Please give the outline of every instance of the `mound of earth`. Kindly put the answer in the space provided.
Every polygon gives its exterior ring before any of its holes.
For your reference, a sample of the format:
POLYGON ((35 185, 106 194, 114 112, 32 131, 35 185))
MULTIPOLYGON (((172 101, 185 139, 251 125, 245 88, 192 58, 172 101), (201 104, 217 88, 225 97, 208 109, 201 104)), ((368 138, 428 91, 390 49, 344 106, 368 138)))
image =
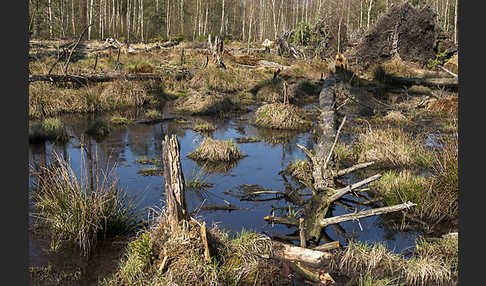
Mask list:
POLYGON ((353 63, 359 63, 360 67, 366 69, 375 64, 379 64, 391 59, 397 53, 403 61, 416 62, 423 66, 431 59, 434 59, 440 46, 441 51, 453 49, 454 44, 446 39, 441 28, 437 22, 437 15, 430 7, 414 8, 407 2, 399 5, 393 5, 385 14, 380 17, 375 25, 362 37, 357 45, 347 53, 347 58, 352 60, 353 63))

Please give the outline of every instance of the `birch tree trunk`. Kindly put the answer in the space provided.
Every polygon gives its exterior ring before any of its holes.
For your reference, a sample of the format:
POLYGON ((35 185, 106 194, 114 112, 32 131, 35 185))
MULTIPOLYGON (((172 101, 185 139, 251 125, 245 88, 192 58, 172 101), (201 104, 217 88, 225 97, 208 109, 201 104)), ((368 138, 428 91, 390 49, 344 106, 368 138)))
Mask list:
POLYGON ((52 21, 52 13, 51 0, 48 0, 48 13, 49 21, 48 19, 49 31, 49 36, 51 40, 53 36, 52 21))
POLYGON ((74 0, 71 0, 71 17, 72 31, 72 35, 73 37, 76 33, 75 25, 74 14, 75 14, 74 11, 74 0))
POLYGON ((141 41, 144 42, 144 15, 143 0, 140 0, 140 19, 141 27, 140 25, 141 33, 141 41))
POLYGON ((226 1, 222 0, 222 9, 221 20, 220 35, 223 35, 224 27, 224 18, 225 14, 224 16, 225 10, 225 2, 226 1))
MULTIPOLYGON (((93 0, 90 1, 89 14, 89 24, 92 24, 93 20, 93 0)), ((91 38, 91 32, 92 26, 89 26, 88 29, 88 40, 92 39, 91 38)))
POLYGON ((276 17, 275 4, 275 0, 272 0, 272 10, 273 18, 274 34, 274 39, 277 39, 277 26, 276 17))
POLYGON ((456 0, 455 7, 455 16, 454 33, 454 43, 457 44, 457 36, 458 32, 457 30, 458 18, 457 14, 458 16, 458 0, 456 0))
POLYGON ((167 34, 166 32, 167 39, 169 38, 170 34, 170 0, 167 0, 166 18, 166 24, 167 34))
POLYGON ((208 4, 209 6, 209 1, 207 1, 206 4, 205 22, 204 23, 204 35, 207 35, 207 30, 208 14, 209 8, 208 4))
POLYGON ((181 34, 184 34, 184 0, 179 0, 181 1, 180 4, 180 25, 181 29, 180 27, 181 34))
POLYGON ((371 11, 373 3, 373 0, 370 0, 368 12, 367 27, 367 29, 369 29, 370 23, 371 11))

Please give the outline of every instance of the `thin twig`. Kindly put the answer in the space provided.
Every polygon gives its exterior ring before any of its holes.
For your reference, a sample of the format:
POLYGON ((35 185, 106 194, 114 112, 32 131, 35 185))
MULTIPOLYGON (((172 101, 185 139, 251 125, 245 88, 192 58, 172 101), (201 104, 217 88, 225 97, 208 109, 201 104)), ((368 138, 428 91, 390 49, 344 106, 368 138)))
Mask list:
POLYGON ((327 165, 330 159, 336 144, 342 128, 346 120, 346 116, 344 116, 343 121, 341 123, 339 127, 336 135, 332 146, 329 152, 323 167, 324 170, 326 170, 327 165))
POLYGON ((70 62, 71 57, 74 51, 78 45, 84 35, 90 26, 94 25, 93 23, 86 26, 78 39, 76 43, 71 50, 68 57, 63 71, 64 75, 66 75, 67 74, 68 66, 70 62))

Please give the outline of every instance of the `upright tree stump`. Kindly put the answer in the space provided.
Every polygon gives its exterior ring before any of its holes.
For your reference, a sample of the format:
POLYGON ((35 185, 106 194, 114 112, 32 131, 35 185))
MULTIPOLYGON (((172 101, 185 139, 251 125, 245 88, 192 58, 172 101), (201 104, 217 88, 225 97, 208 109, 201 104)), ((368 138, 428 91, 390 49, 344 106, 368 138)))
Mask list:
POLYGON ((166 199, 170 224, 173 231, 178 229, 178 225, 181 220, 186 220, 188 216, 185 197, 185 185, 184 178, 180 162, 180 147, 176 136, 172 135, 170 138, 166 135, 162 143, 162 154, 163 170, 166 199))

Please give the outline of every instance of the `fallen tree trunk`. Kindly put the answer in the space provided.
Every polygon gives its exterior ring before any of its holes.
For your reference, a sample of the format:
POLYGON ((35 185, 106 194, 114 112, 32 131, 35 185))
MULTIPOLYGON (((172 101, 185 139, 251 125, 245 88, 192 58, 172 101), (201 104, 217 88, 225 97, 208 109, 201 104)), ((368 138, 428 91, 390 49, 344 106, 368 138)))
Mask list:
POLYGON ((404 86, 421 85, 431 87, 456 88, 457 90, 458 86, 458 78, 407 78, 401 77, 387 76, 386 81, 388 84, 395 85, 406 85, 404 86))
POLYGON ((351 213, 334 217, 324 219, 319 222, 320 227, 324 227, 334 224, 352 220, 358 220, 356 219, 377 215, 382 214, 399 211, 405 209, 415 206, 416 204, 411 202, 407 202, 402 204, 392 206, 373 209, 363 211, 355 213, 351 213))
POLYGON ((174 76, 178 79, 189 78, 192 76, 191 72, 187 70, 180 71, 167 71, 167 73, 132 73, 128 74, 120 73, 107 73, 103 74, 83 75, 53 75, 55 74, 47 75, 29 75, 29 82, 36 82, 40 81, 56 83, 66 82, 70 82, 79 84, 86 85, 90 83, 95 83, 108 82, 118 80, 140 81, 141 80, 163 80, 164 76, 170 75, 174 76))

